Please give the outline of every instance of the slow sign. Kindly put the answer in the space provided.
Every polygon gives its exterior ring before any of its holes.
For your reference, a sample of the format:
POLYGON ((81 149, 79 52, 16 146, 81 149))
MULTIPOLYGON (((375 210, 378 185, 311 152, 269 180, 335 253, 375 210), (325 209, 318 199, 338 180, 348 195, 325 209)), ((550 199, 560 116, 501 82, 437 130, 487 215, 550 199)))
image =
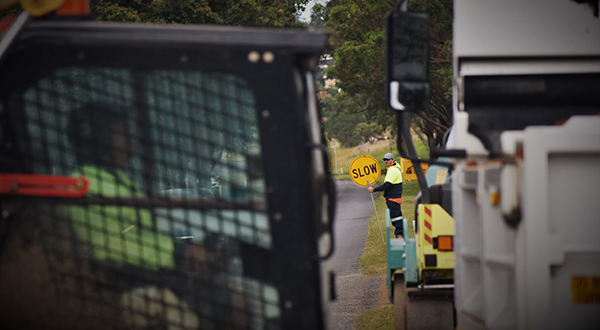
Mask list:
POLYGON ((351 180, 356 184, 363 187, 366 187, 375 183, 379 178, 381 173, 381 169, 378 161, 374 158, 367 155, 363 155, 358 157, 353 160, 350 166, 350 171, 349 171, 351 180))

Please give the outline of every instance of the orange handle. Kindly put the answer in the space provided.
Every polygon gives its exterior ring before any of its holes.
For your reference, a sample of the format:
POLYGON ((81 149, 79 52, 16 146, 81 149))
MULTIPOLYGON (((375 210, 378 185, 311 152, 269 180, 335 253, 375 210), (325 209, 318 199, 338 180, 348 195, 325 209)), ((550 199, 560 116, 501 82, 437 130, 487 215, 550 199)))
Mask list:
POLYGON ((85 196, 89 190, 89 180, 84 177, 54 176, 50 175, 25 174, 0 174, 0 194, 29 195, 27 196, 61 197, 75 198, 85 196))

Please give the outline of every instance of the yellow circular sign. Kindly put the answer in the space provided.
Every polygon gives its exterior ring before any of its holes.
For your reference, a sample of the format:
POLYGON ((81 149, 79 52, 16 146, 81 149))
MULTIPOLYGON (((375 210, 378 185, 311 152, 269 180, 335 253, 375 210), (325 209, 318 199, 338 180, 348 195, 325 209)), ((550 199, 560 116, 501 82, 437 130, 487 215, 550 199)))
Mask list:
POLYGON ((365 187, 369 185, 373 185, 379 178, 381 173, 381 169, 379 163, 376 159, 371 156, 364 155, 356 158, 352 161, 349 171, 351 179, 354 183, 360 186, 365 187))

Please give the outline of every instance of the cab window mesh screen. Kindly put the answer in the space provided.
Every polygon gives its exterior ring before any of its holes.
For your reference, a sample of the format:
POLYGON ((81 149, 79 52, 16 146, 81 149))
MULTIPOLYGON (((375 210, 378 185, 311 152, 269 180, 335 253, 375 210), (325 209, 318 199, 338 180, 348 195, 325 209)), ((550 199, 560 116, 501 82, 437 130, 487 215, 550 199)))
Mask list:
POLYGON ((191 71, 142 71, 110 68, 62 68, 39 80, 26 89, 11 96, 9 112, 24 173, 85 177, 90 183, 89 192, 83 198, 3 198, 3 209, 11 209, 9 219, 0 230, 0 267, 12 271, 0 273, 0 301, 7 302, 2 323, 6 325, 71 328, 200 329, 277 329, 279 322, 279 292, 275 286, 244 274, 243 247, 254 246, 253 251, 269 251, 273 245, 267 214, 255 95, 243 78, 227 73, 191 71))

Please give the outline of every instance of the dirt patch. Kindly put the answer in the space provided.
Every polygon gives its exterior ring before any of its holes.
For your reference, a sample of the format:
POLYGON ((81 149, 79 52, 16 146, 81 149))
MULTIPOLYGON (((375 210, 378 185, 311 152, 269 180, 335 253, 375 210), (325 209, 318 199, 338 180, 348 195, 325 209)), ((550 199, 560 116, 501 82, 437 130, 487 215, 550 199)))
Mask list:
POLYGON ((377 277, 380 277, 380 281, 379 286, 377 290, 377 300, 374 305, 375 308, 385 307, 388 306, 392 306, 392 305, 389 300, 388 294, 387 281, 387 277, 384 275, 380 276, 377 277))

